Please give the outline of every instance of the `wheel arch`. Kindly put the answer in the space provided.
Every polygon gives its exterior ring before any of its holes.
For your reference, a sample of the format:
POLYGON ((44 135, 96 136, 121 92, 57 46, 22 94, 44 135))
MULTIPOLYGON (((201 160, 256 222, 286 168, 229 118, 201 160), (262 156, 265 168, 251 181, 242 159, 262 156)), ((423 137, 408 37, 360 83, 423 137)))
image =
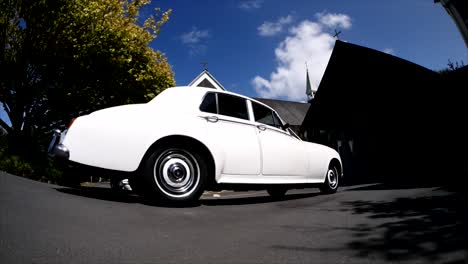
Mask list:
POLYGON ((330 162, 329 167, 336 166, 336 167, 338 170, 338 174, 341 180, 343 177, 343 170, 341 162, 336 158, 332 158, 332 160, 330 162))
POLYGON ((184 146, 190 146, 190 148, 194 148, 199 151, 202 156, 206 158, 208 170, 208 186, 215 182, 216 166, 213 155, 209 149, 200 141, 192 137, 187 136, 183 135, 170 135, 159 139, 152 144, 146 151, 142 158, 138 167, 138 171, 142 172, 141 171, 145 160, 156 150, 174 144, 180 144, 184 146))

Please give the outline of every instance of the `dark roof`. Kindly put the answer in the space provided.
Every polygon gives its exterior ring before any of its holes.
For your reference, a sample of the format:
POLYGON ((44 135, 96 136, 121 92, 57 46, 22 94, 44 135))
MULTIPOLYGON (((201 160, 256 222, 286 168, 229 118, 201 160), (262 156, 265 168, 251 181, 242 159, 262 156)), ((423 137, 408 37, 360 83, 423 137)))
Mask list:
POLYGON ((308 127, 339 128, 343 129, 355 127, 380 126, 378 125, 389 126, 407 123, 415 123, 432 118, 437 115, 436 104, 441 102, 443 95, 439 81, 439 74, 421 66, 400 58, 376 50, 337 40, 324 74, 303 124, 308 127))
POLYGON ((310 106, 310 103, 304 103, 288 101, 270 99, 254 98, 254 99, 263 103, 267 105, 276 110, 283 120, 293 126, 298 126, 302 125, 304 119, 310 106))
POLYGON ((440 178, 441 167, 450 167, 466 164, 467 151, 466 137, 468 133, 463 120, 466 120, 466 99, 462 92, 466 87, 466 69, 463 68, 446 75, 443 79, 440 74, 418 65, 391 55, 354 44, 337 41, 335 45, 326 69, 301 129, 310 132, 311 140, 321 140, 322 131, 327 133, 324 142, 331 142, 336 138, 348 137, 354 139, 355 167, 369 169, 372 176, 381 174, 393 178, 403 176, 402 180, 416 179, 412 176, 421 175, 425 177, 433 174, 440 178))

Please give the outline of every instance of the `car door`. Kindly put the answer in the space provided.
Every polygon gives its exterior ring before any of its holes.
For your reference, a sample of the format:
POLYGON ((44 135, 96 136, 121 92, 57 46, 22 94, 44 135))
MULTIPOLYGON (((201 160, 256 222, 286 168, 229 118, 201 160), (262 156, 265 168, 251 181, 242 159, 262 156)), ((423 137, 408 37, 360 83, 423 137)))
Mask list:
POLYGON ((209 92, 205 96, 200 108, 202 115, 207 121, 207 135, 223 153, 224 165, 222 169, 222 174, 246 175, 259 175, 261 163, 260 155, 260 148, 255 125, 249 119, 249 114, 247 100, 241 97, 223 93, 209 92))
POLYGON ((252 109, 254 114, 254 118, 257 129, 257 133, 261 147, 262 159, 262 175, 295 176, 306 176, 308 169, 308 163, 305 146, 302 141, 292 135, 282 128, 283 124, 277 114, 270 108, 252 101, 252 109))

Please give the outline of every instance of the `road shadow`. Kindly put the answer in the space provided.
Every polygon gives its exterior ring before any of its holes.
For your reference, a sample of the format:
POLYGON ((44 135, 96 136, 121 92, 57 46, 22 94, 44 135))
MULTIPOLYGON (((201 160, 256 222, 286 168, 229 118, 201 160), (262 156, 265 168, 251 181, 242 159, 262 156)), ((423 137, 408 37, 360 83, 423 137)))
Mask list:
POLYGON ((354 215, 364 215, 372 220, 370 224, 362 224, 351 228, 353 239, 348 245, 359 257, 378 256, 390 261, 400 261, 423 260, 427 263, 465 263, 468 249, 467 214, 466 198, 458 193, 450 193, 446 195, 412 198, 400 198, 390 202, 361 201, 343 202, 344 207, 349 209, 354 215))
POLYGON ((346 190, 349 191, 363 191, 384 190, 397 190, 410 189, 423 188, 440 187, 443 185, 439 183, 434 183, 428 182, 424 183, 416 182, 383 182, 381 183, 371 183, 364 185, 366 186, 350 187, 346 190))
POLYGON ((290 194, 281 199, 276 199, 269 196, 260 196, 230 197, 229 196, 220 198, 210 199, 203 198, 198 201, 189 203, 177 203, 159 200, 150 200, 128 191, 117 192, 109 188, 101 187, 87 187, 83 186, 74 188, 66 187, 55 188, 56 191, 63 193, 100 200, 124 203, 138 203, 156 207, 175 208, 180 208, 197 207, 202 205, 209 206, 224 206, 245 205, 269 203, 307 198, 317 196, 319 193, 290 194))

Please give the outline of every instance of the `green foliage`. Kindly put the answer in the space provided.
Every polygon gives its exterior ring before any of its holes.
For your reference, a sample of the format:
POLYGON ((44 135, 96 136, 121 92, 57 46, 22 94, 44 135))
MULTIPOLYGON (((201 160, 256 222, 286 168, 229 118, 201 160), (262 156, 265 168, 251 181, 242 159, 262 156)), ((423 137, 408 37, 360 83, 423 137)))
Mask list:
POLYGON ((55 166, 52 161, 45 158, 40 161, 36 160, 29 160, 21 156, 9 154, 6 150, 7 150, 7 140, 6 136, 0 135, 0 170, 16 175, 31 178, 37 180, 60 184, 64 182, 63 175, 63 168, 60 168, 60 166, 55 166))
POLYGON ((457 70, 463 68, 465 66, 463 61, 458 62, 458 61, 453 62, 449 59, 447 64, 447 68, 438 71, 438 72, 443 75, 457 70))
POLYGON ((20 157, 21 156, 13 155, 10 156, 2 154, 0 157, 1 158, 0 165, 0 170, 1 170, 17 175, 22 176, 31 177, 36 174, 35 173, 34 169, 33 169, 31 164, 20 157))
MULTIPOLYGON (((173 72, 164 54, 148 47, 157 37, 163 24, 169 20, 170 11, 162 12, 157 8, 152 16, 144 18, 140 16, 140 10, 151 2, 148 0, 0 0, 0 100, 12 124, 11 127, 0 119, 0 126, 8 132, 8 147, 11 153, 26 156, 44 155, 51 129, 65 126, 72 117, 88 113, 97 109, 123 104, 146 102, 168 87, 175 85, 173 72)), ((21 160, 12 157, 6 164, 20 166, 21 160)), ((26 165, 22 167, 26 173, 29 169, 26 165)))
POLYGON ((2 27, 0 51, 0 69, 2 73, 0 80, 0 100, 4 105, 12 123, 12 127, 6 130, 29 130, 35 127, 49 129, 58 125, 64 125, 71 117, 105 107, 122 104, 148 101, 162 90, 175 84, 171 68, 163 54, 147 47, 157 36, 161 27, 169 18, 170 11, 162 13, 157 10, 158 20, 152 15, 140 24, 139 10, 150 2, 138 0, 129 1, 107 0, 58 0, 54 1, 40 0, 19 1, 3 0, 0 6, 0 29, 2 27))
POLYGON ((33 162, 26 159, 20 156, 16 155, 10 155, 1 151, 0 156, 0 170, 16 175, 26 177, 37 180, 44 181, 57 184, 63 184, 65 179, 63 177, 63 170, 55 166, 51 163, 42 164, 33 162))

